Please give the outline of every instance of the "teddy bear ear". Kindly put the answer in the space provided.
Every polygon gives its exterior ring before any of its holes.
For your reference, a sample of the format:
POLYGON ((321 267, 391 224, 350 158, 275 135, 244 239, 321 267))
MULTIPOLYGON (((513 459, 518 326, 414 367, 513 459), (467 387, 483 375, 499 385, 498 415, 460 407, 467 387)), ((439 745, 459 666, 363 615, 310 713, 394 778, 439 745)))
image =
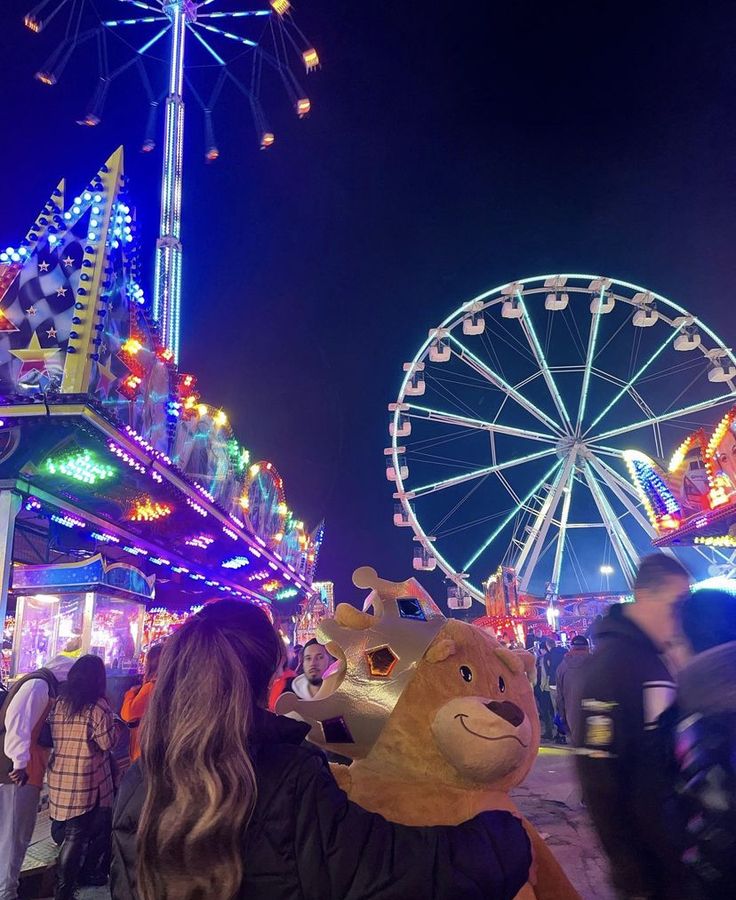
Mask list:
POLYGON ((425 659, 431 663, 441 662, 448 658, 456 653, 456 645, 454 641, 448 638, 444 638, 431 644, 425 655, 425 659))
POLYGON ((534 686, 536 682, 536 661, 534 655, 527 650, 518 649, 516 650, 510 651, 522 661, 524 670, 529 682, 534 686))

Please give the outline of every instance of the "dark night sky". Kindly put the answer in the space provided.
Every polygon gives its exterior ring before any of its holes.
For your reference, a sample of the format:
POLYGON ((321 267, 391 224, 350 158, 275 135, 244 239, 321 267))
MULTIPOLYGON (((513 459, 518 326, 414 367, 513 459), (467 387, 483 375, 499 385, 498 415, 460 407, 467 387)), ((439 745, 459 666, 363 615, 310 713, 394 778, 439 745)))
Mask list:
MULTIPOLYGON (((234 99, 219 114, 220 161, 205 167, 200 116, 191 106, 186 152, 183 368, 197 374, 205 398, 229 411, 240 439, 259 457, 272 459, 284 476, 289 504, 311 524, 326 517, 327 533, 319 575, 335 579, 341 599, 355 595, 348 578, 355 565, 372 563, 387 577, 403 577, 411 571, 411 536, 391 526, 391 490, 383 474, 382 448, 388 444, 386 405, 398 391, 402 362, 411 358, 428 329, 468 297, 505 280, 551 271, 597 271, 648 286, 685 305, 734 345, 736 153, 736 16, 732 3, 688 0, 478 3, 303 0, 297 6, 298 22, 320 51, 324 68, 307 80, 314 113, 300 124, 283 105, 272 114, 278 140, 269 153, 257 152, 248 110, 234 99)), ((62 174, 75 191, 119 143, 126 144, 128 172, 152 256, 157 218, 158 159, 138 153, 147 108, 133 79, 112 97, 104 122, 95 130, 73 124, 93 86, 94 72, 74 65, 52 90, 32 80, 48 46, 21 26, 26 3, 6 0, 0 13, 0 82, 4 87, 0 131, 0 244, 17 242, 62 174)))

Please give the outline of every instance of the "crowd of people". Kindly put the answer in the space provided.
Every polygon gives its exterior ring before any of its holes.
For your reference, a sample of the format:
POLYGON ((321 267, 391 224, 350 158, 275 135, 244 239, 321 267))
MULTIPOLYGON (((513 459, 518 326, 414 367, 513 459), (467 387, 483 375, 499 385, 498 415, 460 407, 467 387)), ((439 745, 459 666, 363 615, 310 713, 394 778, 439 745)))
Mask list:
MULTIPOLYGON (((509 812, 485 812, 458 826, 425 828, 396 825, 351 803, 335 782, 322 751, 305 741, 307 724, 272 713, 279 695, 290 690, 303 700, 314 699, 335 662, 316 640, 288 650, 261 609, 226 599, 206 606, 164 643, 149 650, 143 682, 127 691, 118 716, 108 704, 105 667, 97 656, 61 657, 15 683, 0 707, 0 900, 16 900, 21 865, 33 832, 44 776, 47 780, 53 837, 61 847, 56 872, 56 900, 72 898, 78 885, 109 883, 113 900, 259 900, 391 898, 513 898, 533 873, 530 843, 521 822, 509 812), (122 779, 113 750, 123 735, 128 734, 130 766, 122 779)), ((568 647, 530 632, 526 645, 536 653, 536 696, 544 738, 566 740, 575 756, 583 799, 610 863, 616 895, 627 900, 699 900, 732 897, 736 861, 736 597, 720 591, 690 592, 688 573, 674 559, 658 553, 641 561, 634 588, 634 602, 613 606, 588 637, 577 634, 568 647)))

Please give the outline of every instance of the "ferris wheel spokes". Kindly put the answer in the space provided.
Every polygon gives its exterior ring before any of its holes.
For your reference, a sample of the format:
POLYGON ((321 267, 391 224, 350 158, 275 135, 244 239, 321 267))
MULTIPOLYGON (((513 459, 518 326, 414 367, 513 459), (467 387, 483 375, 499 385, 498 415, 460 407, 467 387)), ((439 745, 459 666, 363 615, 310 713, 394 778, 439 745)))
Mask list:
POLYGON ((458 485, 468 481, 483 477, 536 460, 550 456, 557 452, 554 447, 521 457, 479 469, 440 481, 414 488, 409 493, 412 499, 417 499, 428 494, 458 485))
POLYGON ((532 415, 555 432, 562 433, 558 423, 521 394, 518 390, 509 384, 491 368, 474 354, 460 341, 451 333, 449 339, 460 348, 460 352, 453 351, 455 356, 496 387, 505 391, 508 397, 516 402, 532 415))
POLYGON ((577 435, 581 432, 586 408, 593 362, 595 354, 595 350, 601 315, 599 306, 603 303, 604 287, 601 287, 600 294, 600 301, 599 305, 593 313, 590 325, 590 329, 583 375, 583 380, 579 403, 575 432, 577 435))
POLYGON ((571 473, 574 469, 575 459, 575 453, 570 453, 564 462, 550 488, 544 502, 541 506, 533 527, 515 563, 517 575, 524 571, 520 584, 521 590, 525 592, 547 537, 548 531, 557 509, 563 491, 569 484, 571 473), (527 557, 531 551, 528 565, 524 568, 527 557))
POLYGON ((521 326, 529 344, 558 411, 562 418, 564 426, 568 433, 572 432, 572 425, 562 397, 553 378, 542 347, 538 339, 532 322, 524 302, 522 293, 519 289, 516 295, 523 314, 520 319, 521 326))
POLYGON ((588 485, 615 552, 619 560, 622 572, 629 586, 633 585, 638 559, 638 555, 626 532, 621 525, 619 519, 615 514, 601 489, 587 460, 583 464, 583 475, 588 485))
POLYGON ((568 484, 564 490, 562 512, 560 520, 550 585, 551 599, 553 603, 559 595, 559 588, 566 541, 570 507, 575 479, 575 474, 573 470, 569 479, 568 484))
POLYGON ((672 331, 657 349, 639 369, 626 385, 624 385, 616 395, 591 424, 584 433, 586 435, 606 416, 615 405, 636 383, 643 374, 656 360, 661 354, 678 335, 679 331, 672 331))
POLYGON ((656 414, 649 418, 596 435, 591 441, 595 442, 624 434, 673 419, 690 415, 733 401, 736 397, 736 391, 732 390, 725 394, 699 402, 683 408, 668 411, 660 414, 656 414))
POLYGON ((458 414, 433 409, 411 403, 407 403, 408 410, 404 412, 408 417, 439 422, 452 425, 530 439, 548 443, 557 444, 558 436, 530 431, 526 429, 472 418, 458 414))
POLYGON ((510 523, 517 514, 525 508, 527 503, 530 501, 562 464, 562 460, 558 460, 516 506, 512 510, 504 519, 482 546, 476 551, 463 568, 463 571, 469 571, 472 566, 485 551, 510 523))
POLYGON ((591 466, 625 508, 629 514, 644 532, 652 538, 656 537, 656 531, 649 521, 642 513, 640 509, 627 494, 632 494, 636 501, 640 502, 636 492, 631 490, 632 486, 628 483, 616 472, 602 461, 590 456, 589 461, 591 466))

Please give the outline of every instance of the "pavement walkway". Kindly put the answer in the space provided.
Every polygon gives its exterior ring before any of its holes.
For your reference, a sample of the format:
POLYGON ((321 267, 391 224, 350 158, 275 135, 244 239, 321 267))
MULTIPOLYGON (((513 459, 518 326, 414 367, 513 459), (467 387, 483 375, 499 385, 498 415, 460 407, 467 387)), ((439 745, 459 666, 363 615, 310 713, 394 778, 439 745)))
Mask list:
MULTIPOLYGON (((606 859, 599 846, 585 810, 581 805, 574 768, 574 757, 565 747, 543 746, 532 770, 523 785, 513 792, 514 799, 520 810, 537 828, 584 900, 614 900, 615 895, 609 885, 606 859)), ((25 898, 47 898, 52 892, 51 878, 57 850, 50 837, 48 815, 40 813, 36 831, 23 868, 27 878, 21 896, 25 898)), ((78 891, 79 900, 110 900, 109 890, 102 888, 91 888, 78 891)))
POLYGON ((522 813, 537 829, 584 900, 615 900, 615 894, 609 883, 607 860, 600 846, 585 809, 580 803, 580 793, 575 772, 573 754, 564 747, 548 745, 542 747, 532 770, 523 784, 512 792, 512 797, 522 813))

